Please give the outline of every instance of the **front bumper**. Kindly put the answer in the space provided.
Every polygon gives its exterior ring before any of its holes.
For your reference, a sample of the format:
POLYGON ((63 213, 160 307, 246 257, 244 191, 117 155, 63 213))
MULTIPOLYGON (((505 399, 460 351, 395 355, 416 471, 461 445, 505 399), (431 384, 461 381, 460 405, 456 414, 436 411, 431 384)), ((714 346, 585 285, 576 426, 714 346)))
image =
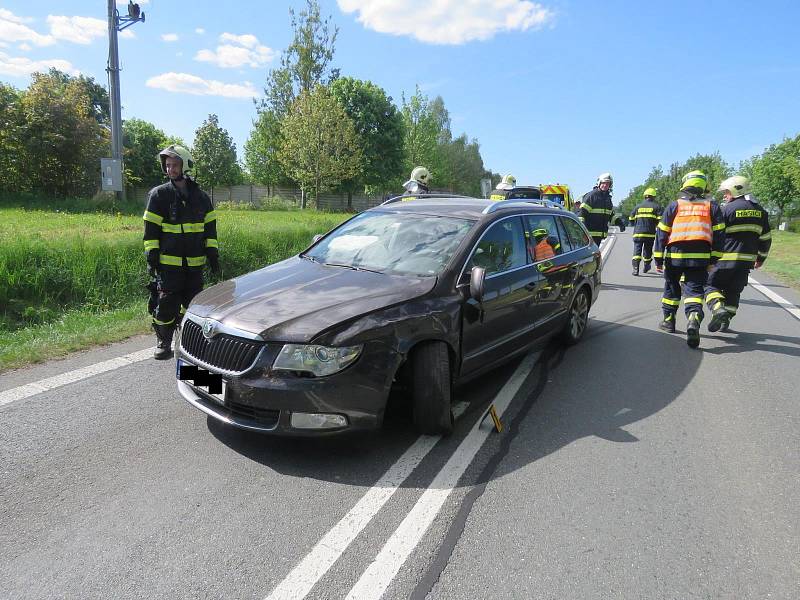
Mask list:
MULTIPOLYGON (((257 361, 254 366, 241 375, 232 377, 222 372, 225 388, 224 399, 220 399, 185 381, 177 380, 178 391, 187 402, 216 420, 238 428, 276 435, 315 436, 374 429, 381 427, 392 380, 402 357, 382 342, 367 342, 361 355, 356 362, 340 372, 326 377, 305 377, 286 372, 271 372, 272 352, 264 353, 264 364, 257 361), (337 415, 344 417, 344 425, 315 428, 293 426, 292 414, 298 422, 298 414, 337 415)), ((179 348, 176 358, 185 364, 198 365, 198 361, 179 348)), ((317 421, 321 419, 303 417, 303 421, 317 421)), ((211 372, 217 372, 213 368, 200 364, 211 372)))

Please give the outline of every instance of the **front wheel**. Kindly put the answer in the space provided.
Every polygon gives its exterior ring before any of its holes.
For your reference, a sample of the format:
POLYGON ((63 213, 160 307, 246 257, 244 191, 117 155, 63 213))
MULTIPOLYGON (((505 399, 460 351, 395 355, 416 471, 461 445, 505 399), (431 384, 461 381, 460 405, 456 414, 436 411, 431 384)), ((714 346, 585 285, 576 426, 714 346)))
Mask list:
POLYGON ((439 340, 425 343, 415 348, 411 358, 412 373, 413 419, 415 428, 418 433, 432 435, 449 435, 453 429, 453 414, 451 408, 451 379, 449 354, 447 345, 439 340))
POLYGON ((574 345, 582 338, 588 324, 589 300, 587 290, 581 290, 575 297, 570 308, 567 322, 561 336, 562 341, 567 345, 574 345))

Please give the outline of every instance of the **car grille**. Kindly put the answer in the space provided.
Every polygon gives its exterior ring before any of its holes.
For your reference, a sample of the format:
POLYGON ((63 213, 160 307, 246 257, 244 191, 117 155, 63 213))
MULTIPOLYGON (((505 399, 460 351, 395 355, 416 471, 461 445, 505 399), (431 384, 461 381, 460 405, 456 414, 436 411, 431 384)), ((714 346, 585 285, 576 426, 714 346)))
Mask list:
POLYGON ((226 334, 218 334, 210 339, 204 337, 201 326, 190 320, 186 320, 182 327, 181 346, 186 353, 209 366, 233 373, 242 373, 252 366, 260 350, 264 347, 264 343, 237 337, 226 334))
POLYGON ((252 421, 265 428, 273 428, 277 425, 281 411, 262 409, 238 403, 226 399, 225 406, 234 416, 246 419, 252 421))

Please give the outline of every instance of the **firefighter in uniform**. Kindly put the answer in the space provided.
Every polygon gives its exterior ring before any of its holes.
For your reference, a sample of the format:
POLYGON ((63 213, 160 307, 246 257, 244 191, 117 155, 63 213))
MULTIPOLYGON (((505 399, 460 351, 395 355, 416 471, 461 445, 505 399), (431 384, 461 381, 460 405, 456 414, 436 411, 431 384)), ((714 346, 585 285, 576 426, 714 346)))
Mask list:
POLYGON ((547 228, 538 228, 529 233, 526 230, 526 236, 534 240, 532 245, 529 238, 529 251, 533 261, 540 261, 555 257, 560 251, 560 242, 555 236, 551 236, 547 228))
POLYGON ((413 169, 409 180, 403 184, 406 191, 403 194, 403 200, 413 200, 417 198, 416 194, 422 194, 429 193, 430 172, 423 166, 418 166, 413 169))
POLYGON ((585 195, 582 199, 580 218, 584 223, 595 243, 599 246, 606 237, 613 212, 613 206, 610 193, 613 186, 613 179, 610 173, 603 173, 598 177, 596 185, 593 190, 585 195))
POLYGON ((215 274, 220 272, 216 228, 216 217, 211 200, 187 174, 193 167, 192 157, 186 148, 172 144, 159 153, 162 170, 171 180, 150 190, 144 217, 144 247, 149 271, 157 275, 157 302, 152 314, 152 322, 157 338, 157 344, 154 354, 154 359, 163 360, 172 357, 172 339, 175 328, 191 300, 203 288, 203 268, 207 263, 215 274))
POLYGON ((679 197, 667 206, 657 227, 654 254, 657 270, 664 273, 665 285, 662 301, 663 319, 658 327, 670 333, 675 333, 675 317, 682 297, 681 277, 683 276, 684 307, 687 320, 687 344, 693 348, 699 347, 700 338, 700 324, 703 318, 703 295, 709 267, 715 263, 721 255, 725 240, 725 225, 720 207, 706 196, 709 189, 706 175, 701 171, 693 171, 684 175, 679 197))
POLYGON ((750 196, 750 183, 747 178, 740 176, 733 176, 720 183, 719 191, 723 192, 726 203, 722 208, 726 234, 725 243, 722 255, 709 275, 706 290, 706 304, 713 313, 708 326, 709 331, 727 331, 730 321, 737 312, 741 292, 747 284, 749 272, 754 268, 760 268, 766 259, 770 249, 772 236, 769 223, 767 211, 750 196))
POLYGON ((493 201, 501 201, 507 199, 510 191, 512 191, 516 186, 516 178, 510 174, 506 174, 497 185, 495 189, 490 192, 489 199, 493 201))
POLYGON ((655 200, 657 189, 650 187, 644 191, 644 201, 638 204, 633 210, 630 216, 630 222, 634 223, 633 241, 634 245, 634 251, 632 259, 633 275, 638 277, 639 273, 640 261, 644 262, 643 269, 645 273, 649 272, 651 267, 652 253, 657 225, 663 212, 662 208, 655 200))

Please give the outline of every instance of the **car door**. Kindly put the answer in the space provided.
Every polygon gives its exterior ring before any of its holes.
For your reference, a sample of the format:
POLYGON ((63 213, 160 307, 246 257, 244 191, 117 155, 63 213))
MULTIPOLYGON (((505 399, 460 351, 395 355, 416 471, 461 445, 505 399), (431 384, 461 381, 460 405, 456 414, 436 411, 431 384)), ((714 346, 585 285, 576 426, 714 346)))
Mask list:
POLYGON ((483 267, 486 273, 483 299, 479 302, 471 298, 466 301, 462 318, 462 375, 502 360, 525 347, 529 340, 528 332, 533 330, 534 324, 531 313, 531 308, 537 287, 541 284, 543 277, 527 258, 522 216, 505 217, 491 225, 484 233, 474 248, 465 266, 464 272, 468 275, 473 266, 483 267))
POLYGON ((537 290, 532 308, 532 314, 538 333, 545 334, 561 326, 560 318, 567 309, 566 303, 571 295, 571 289, 574 278, 575 259, 569 239, 558 226, 556 216, 549 214, 531 214, 524 217, 529 250, 535 268, 543 276, 543 283, 537 290))

